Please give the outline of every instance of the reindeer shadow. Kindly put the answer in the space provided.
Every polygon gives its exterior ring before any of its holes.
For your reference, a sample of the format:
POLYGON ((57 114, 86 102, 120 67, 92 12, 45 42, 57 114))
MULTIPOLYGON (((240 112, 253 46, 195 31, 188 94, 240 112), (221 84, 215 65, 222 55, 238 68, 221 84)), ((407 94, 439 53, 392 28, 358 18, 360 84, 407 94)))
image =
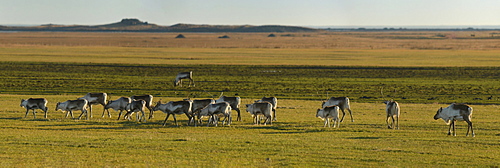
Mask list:
POLYGON ((20 120, 25 118, 22 117, 2 117, 4 118, 0 118, 0 120, 20 120))

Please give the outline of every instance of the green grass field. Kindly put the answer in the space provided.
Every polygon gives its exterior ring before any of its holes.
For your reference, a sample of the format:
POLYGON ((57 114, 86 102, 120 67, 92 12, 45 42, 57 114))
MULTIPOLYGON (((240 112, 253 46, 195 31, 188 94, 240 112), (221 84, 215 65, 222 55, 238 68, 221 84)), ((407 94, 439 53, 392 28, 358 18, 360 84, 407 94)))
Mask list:
MULTIPOLYGON (((457 137, 447 136, 447 127, 441 120, 435 121, 432 118, 438 108, 447 105, 439 104, 401 104, 402 112, 400 130, 390 130, 385 126, 384 103, 352 103, 355 122, 350 122, 348 118, 337 128, 323 128, 323 121, 314 117, 316 108, 320 106, 320 101, 280 100, 278 106, 278 121, 269 126, 256 126, 251 123, 250 115, 246 112, 242 115, 243 121, 234 123, 230 126, 209 127, 203 126, 187 126, 187 116, 177 116, 181 126, 176 128, 170 118, 166 127, 160 127, 165 115, 160 112, 155 112, 155 118, 145 123, 139 123, 132 121, 116 120, 117 113, 112 111, 112 118, 101 118, 102 107, 98 106, 94 108, 94 116, 90 121, 66 119, 62 112, 54 112, 55 102, 79 96, 75 95, 54 96, 40 95, 49 100, 49 119, 43 119, 40 112, 35 120, 31 114, 24 119, 24 109, 18 106, 19 100, 30 96, 22 95, 1 95, 2 115, 0 119, 2 126, 1 165, 5 167, 172 167, 182 166, 203 167, 297 167, 301 166, 382 167, 420 167, 427 166, 450 167, 454 166, 467 167, 494 167, 499 165, 499 130, 497 126, 499 118, 497 105, 474 105, 473 120, 477 137, 465 137, 466 124, 462 122, 457 123, 457 137)), ((161 97, 164 101, 178 100, 182 98, 161 97)))
POLYGON ((264 39, 261 34, 230 34, 231 39, 223 41, 209 38, 213 34, 188 34, 184 41, 170 40, 172 34, 128 33, 0 33, 0 132, 0 165, 4 167, 327 167, 499 167, 500 131, 498 127, 500 120, 498 101, 500 97, 499 77, 500 71, 496 38, 477 39, 467 38, 468 34, 456 34, 457 39, 436 38, 436 32, 423 32, 406 34, 390 33, 358 33, 300 34, 272 39, 264 39), (234 121, 231 126, 208 127, 204 126, 187 126, 187 116, 177 116, 181 126, 175 127, 171 117, 164 128, 160 126, 166 115, 156 111, 155 118, 144 123, 116 119, 118 113, 112 111, 112 118, 101 118, 102 106, 96 106, 91 120, 77 120, 65 118, 63 113, 54 111, 55 103, 80 97, 89 92, 107 92, 112 100, 122 96, 153 94, 155 103, 160 99, 164 102, 188 98, 217 98, 220 94, 241 96, 243 105, 265 96, 278 96, 277 122, 270 125, 252 125, 249 113, 242 112, 243 121, 234 121), (457 123, 457 137, 447 136, 448 126, 441 120, 432 120, 439 107, 445 107, 454 102, 471 104, 474 109, 472 119, 477 137, 465 137, 467 127, 465 122, 457 123), (329 96, 349 96, 355 122, 350 122, 348 118, 337 128, 323 128, 323 121, 315 117, 316 110, 329 96), (35 120, 31 113, 24 119, 25 109, 19 106, 20 100, 31 97, 46 97, 49 101, 49 118, 45 120, 39 111, 35 120), (387 129, 385 122, 385 105, 381 102, 390 98, 400 102, 401 108, 400 130, 387 129), (173 77, 179 72, 193 70, 196 87, 173 87, 173 77))

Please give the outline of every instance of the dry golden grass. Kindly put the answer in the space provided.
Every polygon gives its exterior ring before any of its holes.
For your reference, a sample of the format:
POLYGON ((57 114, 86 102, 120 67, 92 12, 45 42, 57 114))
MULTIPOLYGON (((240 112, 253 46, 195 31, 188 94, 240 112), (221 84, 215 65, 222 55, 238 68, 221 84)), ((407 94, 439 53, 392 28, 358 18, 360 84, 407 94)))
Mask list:
POLYGON ((7 47, 0 47, 0 60, 5 61, 53 62, 105 63, 162 64, 208 64, 253 65, 310 65, 363 66, 431 66, 438 67, 443 66, 447 67, 466 66, 498 66, 500 63, 500 58, 497 50, 420 50, 398 49, 326 49, 296 48, 290 49, 250 48, 158 48, 126 47, 82 46, 9 46, 7 47))
POLYGON ((236 64, 297 65, 330 65, 353 66, 496 66, 500 64, 500 60, 497 56, 500 45, 500 37, 492 37, 488 31, 440 32, 425 32, 331 32, 309 33, 274 33, 277 37, 267 37, 270 33, 181 33, 187 38, 181 39, 174 38, 180 33, 90 33, 68 32, 26 32, 0 33, 0 56, 3 61, 34 61, 69 62, 122 63, 161 64, 236 64), (217 37, 228 35, 230 39, 221 39, 217 37))
POLYGON ((13 46, 25 45, 48 46, 108 46, 131 47, 150 47, 173 48, 284 48, 288 49, 292 48, 337 49, 384 49, 451 50, 473 50, 500 49, 500 38, 491 36, 489 31, 481 31, 475 32, 467 31, 461 32, 457 31, 451 32, 425 32, 332 32, 310 33, 273 33, 277 37, 266 37, 271 33, 181 33, 187 38, 181 39, 174 38, 180 33, 93 33, 87 32, 83 33, 75 32, 30 32, 0 33, 0 46, 13 46), (229 35, 230 39, 219 39, 219 37, 225 35, 229 35), (476 37, 470 37, 472 33, 476 37))

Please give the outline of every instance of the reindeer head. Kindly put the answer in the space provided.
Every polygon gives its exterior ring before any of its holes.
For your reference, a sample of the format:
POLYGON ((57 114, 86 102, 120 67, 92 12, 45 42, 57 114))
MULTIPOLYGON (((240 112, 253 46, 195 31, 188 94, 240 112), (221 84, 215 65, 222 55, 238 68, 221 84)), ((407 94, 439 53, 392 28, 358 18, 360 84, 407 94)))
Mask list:
POLYGON ((153 108, 153 111, 158 111, 159 109, 158 110, 159 106, 163 103, 161 103, 162 99, 160 99, 155 105, 153 108))
POLYGON ((440 109, 439 108, 436 114, 435 113, 434 119, 436 120, 442 117, 440 115, 443 109, 441 106, 440 109))
POLYGON ((324 109, 317 109, 316 117, 321 119, 324 120, 324 109))
POLYGON ((173 82, 174 84, 174 86, 178 86, 180 84, 180 80, 175 79, 173 82))
POLYGON ((20 105, 20 107, 25 107, 27 103, 27 100, 26 99, 22 99, 20 105))

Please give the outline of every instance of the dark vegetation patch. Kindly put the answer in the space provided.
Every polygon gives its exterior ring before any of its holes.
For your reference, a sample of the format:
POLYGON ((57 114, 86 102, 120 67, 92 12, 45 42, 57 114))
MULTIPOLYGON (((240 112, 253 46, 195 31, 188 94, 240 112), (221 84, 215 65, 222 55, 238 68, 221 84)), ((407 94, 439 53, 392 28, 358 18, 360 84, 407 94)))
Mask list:
POLYGON ((56 94, 84 94, 88 92, 106 92, 113 96, 125 96, 137 94, 151 94, 155 96, 203 98, 218 97, 222 91, 228 96, 237 95, 243 98, 259 98, 263 96, 276 96, 280 98, 318 100, 333 96, 349 96, 353 102, 378 102, 383 100, 392 99, 403 102, 426 103, 446 103, 457 102, 485 104, 496 102, 500 96, 498 84, 500 77, 500 68, 496 67, 354 67, 328 66, 281 66, 247 65, 146 65, 112 64, 56 63, 26 62, 0 62, 0 94, 9 94, 49 95, 56 94), (176 74, 183 71, 192 71, 197 87, 187 87, 187 81, 184 87, 173 87, 173 80, 176 74))

